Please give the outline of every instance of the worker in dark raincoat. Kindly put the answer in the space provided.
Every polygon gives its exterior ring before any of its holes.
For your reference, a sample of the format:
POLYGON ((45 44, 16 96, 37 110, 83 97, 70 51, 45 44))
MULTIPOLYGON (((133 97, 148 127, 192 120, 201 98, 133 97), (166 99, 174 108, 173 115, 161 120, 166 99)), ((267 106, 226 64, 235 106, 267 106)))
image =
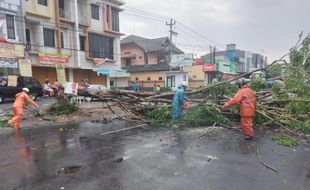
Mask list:
POLYGON ((185 93, 186 85, 184 82, 183 84, 178 86, 174 96, 172 104, 173 108, 173 114, 172 119, 175 120, 179 118, 183 115, 183 106, 185 99, 185 93))
POLYGON ((242 130, 245 135, 245 139, 248 140, 252 139, 254 137, 253 124, 253 119, 255 114, 256 104, 256 98, 255 94, 252 89, 249 88, 245 79, 239 79, 238 84, 241 88, 235 95, 232 99, 225 103, 224 108, 228 108, 233 105, 235 104, 239 104, 240 110, 241 119, 240 121, 242 130))

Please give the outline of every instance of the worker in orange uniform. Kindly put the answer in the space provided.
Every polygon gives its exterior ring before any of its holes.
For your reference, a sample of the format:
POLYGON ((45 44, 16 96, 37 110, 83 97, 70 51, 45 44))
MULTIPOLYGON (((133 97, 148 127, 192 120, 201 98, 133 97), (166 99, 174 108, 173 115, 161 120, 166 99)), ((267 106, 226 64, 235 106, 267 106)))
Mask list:
POLYGON ((240 79, 238 83, 238 84, 241 88, 235 95, 232 99, 225 103, 224 108, 228 108, 234 104, 238 104, 240 108, 241 121, 241 127, 243 132, 244 132, 246 141, 247 140, 251 140, 254 136, 253 125, 253 118, 255 113, 256 105, 256 97, 252 89, 249 88, 245 79, 240 79))
POLYGON ((26 103, 30 103, 33 107, 38 108, 39 108, 38 104, 33 101, 29 96, 27 93, 29 93, 29 89, 27 88, 23 88, 21 92, 15 95, 15 101, 13 105, 13 111, 14 117, 7 123, 14 128, 19 129, 20 129, 20 122, 22 118, 23 114, 23 110, 25 107, 26 103))

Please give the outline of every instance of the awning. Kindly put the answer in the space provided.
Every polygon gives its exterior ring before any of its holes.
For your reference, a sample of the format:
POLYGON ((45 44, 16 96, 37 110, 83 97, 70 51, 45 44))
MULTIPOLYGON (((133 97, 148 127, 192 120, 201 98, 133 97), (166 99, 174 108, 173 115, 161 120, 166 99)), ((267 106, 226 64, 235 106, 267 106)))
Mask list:
POLYGON ((98 69, 92 69, 96 72, 97 72, 98 75, 102 74, 100 75, 106 75, 113 74, 119 72, 117 70, 109 69, 100 68, 98 69))

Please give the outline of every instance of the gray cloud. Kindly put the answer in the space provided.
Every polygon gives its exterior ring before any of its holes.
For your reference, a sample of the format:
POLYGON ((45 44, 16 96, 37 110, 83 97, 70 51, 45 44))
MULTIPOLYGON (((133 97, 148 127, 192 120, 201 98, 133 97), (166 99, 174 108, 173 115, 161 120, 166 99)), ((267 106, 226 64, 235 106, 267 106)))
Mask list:
MULTIPOLYGON (((126 6, 173 18, 218 43, 224 45, 230 43, 236 43, 239 48, 259 52, 263 49, 265 54, 272 60, 287 52, 297 39, 298 34, 302 30, 306 33, 310 32, 310 1, 308 0, 156 0, 126 0, 126 6)), ((126 35, 133 34, 149 37, 155 37, 168 36, 168 29, 163 22, 146 19, 142 17, 132 16, 133 12, 125 11, 121 16, 121 29, 126 35)), ((192 33, 181 26, 177 24, 175 30, 180 34, 175 39, 176 44, 187 44, 179 46, 188 52, 193 52, 199 54, 206 52, 211 43, 205 39, 192 33)))

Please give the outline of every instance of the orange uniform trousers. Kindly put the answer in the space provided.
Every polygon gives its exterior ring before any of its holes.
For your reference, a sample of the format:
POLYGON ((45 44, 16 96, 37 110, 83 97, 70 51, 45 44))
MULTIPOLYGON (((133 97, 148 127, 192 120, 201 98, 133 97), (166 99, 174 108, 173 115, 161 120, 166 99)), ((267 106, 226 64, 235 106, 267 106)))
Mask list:
POLYGON ((9 124, 14 126, 15 128, 19 129, 20 127, 20 121, 22 120, 23 114, 23 107, 13 107, 13 112, 14 116, 13 117, 9 122, 9 124))
POLYGON ((241 121, 240 119, 241 126, 243 133, 247 136, 252 137, 254 136, 253 123, 253 117, 251 116, 249 117, 241 116, 241 121))

